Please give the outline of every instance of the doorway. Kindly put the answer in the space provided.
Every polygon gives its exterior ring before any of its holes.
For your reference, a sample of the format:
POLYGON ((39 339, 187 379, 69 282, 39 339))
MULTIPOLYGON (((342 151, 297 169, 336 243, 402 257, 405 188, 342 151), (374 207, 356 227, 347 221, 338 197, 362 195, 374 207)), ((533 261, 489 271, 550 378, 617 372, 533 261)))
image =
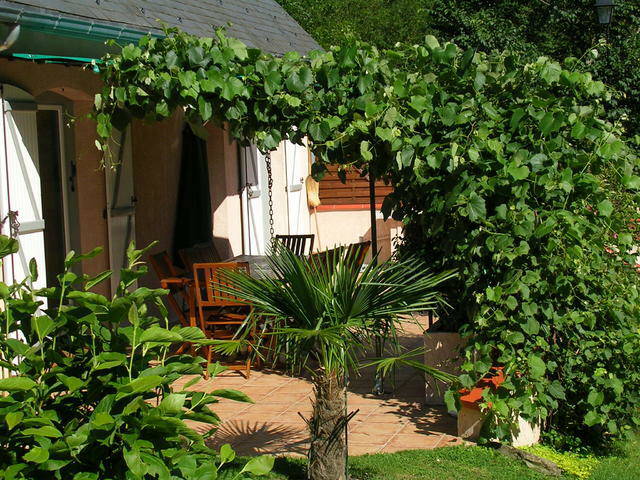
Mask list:
POLYGON ((32 284, 34 288, 57 284, 56 276, 62 272, 66 253, 69 249, 68 228, 68 205, 64 148, 64 136, 62 130, 62 107, 51 105, 38 105, 30 94, 16 87, 0 83, 0 102, 2 109, 0 121, 0 220, 4 220, 2 234, 16 237, 20 243, 20 251, 3 262, 3 277, 6 282, 22 281, 29 275, 31 259, 35 259, 38 267, 38 277, 32 284))

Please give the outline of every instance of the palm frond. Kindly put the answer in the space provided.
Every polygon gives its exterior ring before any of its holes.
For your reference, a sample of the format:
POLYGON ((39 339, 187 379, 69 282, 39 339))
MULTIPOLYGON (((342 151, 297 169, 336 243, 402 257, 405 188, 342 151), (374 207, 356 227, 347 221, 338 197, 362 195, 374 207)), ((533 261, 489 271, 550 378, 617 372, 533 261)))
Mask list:
MULTIPOLYGON (((344 249, 338 249, 334 254, 319 258, 299 258, 286 248, 275 247, 268 256, 270 275, 263 274, 255 277, 236 271, 225 272, 222 280, 216 287, 226 294, 241 298, 243 303, 251 305, 254 313, 251 317, 252 327, 259 331, 258 322, 268 326, 264 330, 279 339, 275 344, 276 355, 285 355, 298 370, 317 367, 337 373, 358 368, 357 355, 377 338, 396 339, 396 327, 403 321, 399 316, 418 311, 432 310, 445 303, 438 290, 439 285, 454 277, 455 272, 431 273, 421 261, 411 258, 398 261, 391 260, 368 264, 364 268, 344 249)), ((395 360, 410 364, 412 359, 401 356, 395 360)))
POLYGON ((405 352, 396 356, 387 356, 383 358, 378 358, 363 364, 362 368, 375 366, 377 371, 383 375, 386 375, 393 370, 401 366, 407 366, 443 382, 450 384, 457 381, 457 376, 443 372, 433 367, 424 364, 422 360, 425 352, 425 348, 418 348, 413 350, 405 352), (421 360, 416 360, 418 358, 421 360))

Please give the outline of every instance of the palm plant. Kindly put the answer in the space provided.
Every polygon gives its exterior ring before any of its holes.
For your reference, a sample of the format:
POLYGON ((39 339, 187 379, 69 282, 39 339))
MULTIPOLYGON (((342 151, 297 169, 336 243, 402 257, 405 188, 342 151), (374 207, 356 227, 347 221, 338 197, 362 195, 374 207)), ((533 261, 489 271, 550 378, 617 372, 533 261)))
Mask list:
POLYGON ((263 342, 273 350, 276 358, 284 358, 289 366, 298 371, 308 371, 314 386, 313 414, 307 421, 310 432, 308 478, 312 480, 341 480, 345 478, 346 456, 345 427, 351 416, 347 414, 346 389, 348 375, 358 371, 360 354, 384 335, 387 342, 397 343, 396 331, 399 325, 399 315, 433 309, 442 301, 436 289, 438 285, 453 276, 452 271, 432 275, 423 263, 413 259, 372 263, 362 268, 353 255, 347 255, 345 250, 338 250, 336 254, 314 259, 299 258, 285 248, 275 247, 268 257, 271 272, 254 277, 241 273, 229 272, 227 281, 232 286, 220 287, 252 304, 255 314, 252 321, 267 326, 266 331, 276 337, 274 342, 263 342))

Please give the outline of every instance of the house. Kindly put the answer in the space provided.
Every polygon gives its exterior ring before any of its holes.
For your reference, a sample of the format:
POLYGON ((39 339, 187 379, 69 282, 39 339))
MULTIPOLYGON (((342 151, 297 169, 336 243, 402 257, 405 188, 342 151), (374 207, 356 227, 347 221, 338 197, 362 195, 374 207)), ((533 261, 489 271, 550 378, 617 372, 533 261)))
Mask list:
MULTIPOLYGON (((158 239, 153 251, 171 250, 177 213, 183 120, 178 113, 164 122, 149 124, 136 120, 116 141, 119 163, 112 169, 100 169, 100 153, 95 146, 95 124, 86 117, 92 110, 94 95, 100 91, 99 65, 91 60, 100 58, 109 48, 103 43, 110 38, 124 45, 147 33, 162 35, 158 20, 197 35, 209 36, 216 26, 228 25, 228 34, 277 56, 293 49, 303 54, 320 46, 273 0, 185 0, 181 2, 133 0, 56 0, 0 0, 0 42, 7 42, 0 53, 0 83, 3 112, 0 127, 0 219, 5 219, 1 233, 19 235, 23 251, 3 264, 5 280, 25 278, 30 257, 38 261, 40 276, 35 285, 51 284, 62 268, 66 250, 88 251, 99 245, 106 247, 103 253, 83 264, 83 273, 93 275, 110 268, 117 271, 124 263, 126 245, 133 239, 139 247, 158 239)), ((268 176, 263 158, 255 148, 238 146, 223 129, 209 126, 206 146, 213 234, 217 250, 226 258, 245 253, 262 254, 269 240, 268 176)), ((368 200, 363 181, 355 178, 345 186, 330 178, 320 184, 322 204, 315 212, 308 209, 305 184, 312 158, 306 147, 284 143, 272 155, 272 189, 274 232, 279 233, 320 233, 320 249, 370 238, 368 200)), ((379 238, 385 256, 390 252, 392 238, 398 230, 397 223, 380 221, 379 238)), ((119 279, 115 274, 110 285, 102 285, 102 294, 111 292, 119 279)), ((145 283, 156 287, 156 279, 151 274, 145 283)))

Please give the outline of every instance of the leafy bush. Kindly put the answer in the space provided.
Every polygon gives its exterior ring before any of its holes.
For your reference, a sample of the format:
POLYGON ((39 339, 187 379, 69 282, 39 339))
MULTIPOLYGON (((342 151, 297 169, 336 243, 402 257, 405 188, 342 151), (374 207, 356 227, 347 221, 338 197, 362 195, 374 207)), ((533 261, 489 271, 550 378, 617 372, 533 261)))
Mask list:
POLYGON ((562 65, 543 58, 522 67, 512 57, 493 56, 475 66, 475 75, 459 75, 454 68, 433 67, 434 78, 429 87, 435 105, 428 127, 414 129, 428 144, 418 162, 390 172, 395 190, 382 207, 406 223, 404 251, 419 252, 437 269, 457 268, 461 274, 448 292, 453 308, 447 320, 470 336, 462 381, 469 387, 493 364, 505 365, 509 380, 495 393, 486 396, 497 419, 498 434, 507 435, 507 421, 515 410, 532 419, 540 418, 567 433, 595 439, 620 434, 639 422, 640 374, 639 295, 632 251, 635 240, 628 224, 637 214, 635 192, 640 185, 635 152, 621 140, 619 129, 603 120, 602 100, 608 96, 602 84, 575 70, 572 62, 562 65))
MULTIPOLYGON (((0 460, 0 479, 59 479, 90 480, 107 478, 212 479, 223 464, 233 459, 233 453, 227 445, 218 461, 214 452, 205 446, 203 437, 187 426, 188 420, 217 425, 220 419, 209 407, 220 397, 249 401, 241 392, 220 389, 207 394, 174 387, 181 375, 200 375, 202 359, 188 355, 170 356, 170 344, 178 342, 201 342, 205 337, 198 328, 168 328, 165 309, 160 300, 166 291, 134 287, 135 281, 147 271, 140 261, 143 250, 128 249, 129 267, 121 271, 121 282, 112 300, 89 290, 110 277, 109 271, 92 278, 80 277, 71 271, 74 264, 99 253, 98 248, 87 255, 69 254, 65 260, 65 271, 57 277, 60 285, 33 291, 29 279, 14 285, 0 284, 0 297, 5 305, 0 315, 0 362, 5 374, 0 383, 0 460), (162 319, 154 317, 147 308, 153 301, 163 315, 162 319)), ((273 460, 259 457, 245 465, 245 472, 266 473, 273 460)), ((19 249, 16 240, 0 236, 0 249, 3 257, 19 249)), ((31 262, 31 279, 37 279, 37 267, 31 262)), ((213 376, 223 370, 217 365, 212 370, 213 376)))

